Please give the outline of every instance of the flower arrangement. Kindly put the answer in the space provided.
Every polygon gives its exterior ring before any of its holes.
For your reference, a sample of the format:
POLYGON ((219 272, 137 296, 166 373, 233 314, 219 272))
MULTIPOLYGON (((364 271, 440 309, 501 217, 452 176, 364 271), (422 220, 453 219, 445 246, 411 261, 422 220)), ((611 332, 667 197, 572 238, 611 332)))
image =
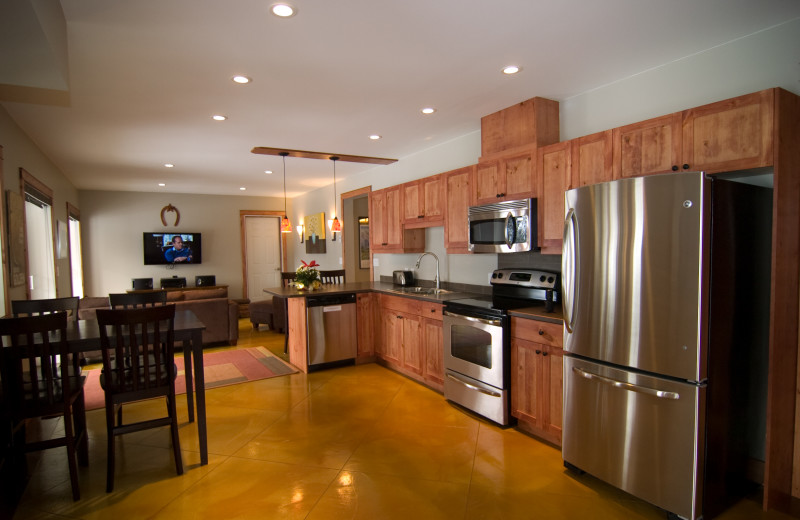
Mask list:
POLYGON ((302 261, 302 266, 297 268, 295 276, 295 287, 298 289, 302 289, 306 288, 311 289, 317 289, 322 285, 319 276, 319 272, 316 268, 320 266, 313 260, 309 263, 302 261))

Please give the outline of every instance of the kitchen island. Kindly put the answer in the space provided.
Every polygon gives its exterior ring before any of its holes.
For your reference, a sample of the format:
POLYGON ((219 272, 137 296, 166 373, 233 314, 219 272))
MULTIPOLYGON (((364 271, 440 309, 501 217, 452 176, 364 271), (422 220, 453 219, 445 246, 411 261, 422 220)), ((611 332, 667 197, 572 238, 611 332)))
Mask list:
MULTIPOLYGON (((325 284, 315 290, 299 290, 294 287, 277 287, 264 289, 265 293, 287 299, 287 325, 289 362, 307 374, 309 368, 307 318, 307 299, 331 295, 374 293, 382 293, 435 303, 442 303, 448 299, 475 297, 475 294, 455 291, 436 291, 431 288, 401 288, 391 283, 379 282, 355 282, 340 284, 325 284)), ((359 331, 365 330, 370 331, 375 330, 373 312, 362 312, 360 308, 358 326, 359 331)), ((375 342, 379 339, 369 334, 365 336, 359 335, 359 339, 363 341, 375 342)), ((366 300, 366 306, 377 306, 370 300, 366 300)), ((361 351, 373 351, 374 347, 370 347, 361 351)))

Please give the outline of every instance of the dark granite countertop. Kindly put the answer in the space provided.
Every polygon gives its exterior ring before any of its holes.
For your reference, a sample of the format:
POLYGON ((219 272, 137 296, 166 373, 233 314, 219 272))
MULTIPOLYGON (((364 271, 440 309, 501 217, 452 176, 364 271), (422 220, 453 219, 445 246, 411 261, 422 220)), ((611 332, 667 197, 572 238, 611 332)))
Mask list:
MULTIPOLYGON (((264 292, 277 296, 290 298, 297 297, 308 297, 352 293, 377 292, 427 301, 441 303, 449 300, 467 298, 478 298, 484 296, 476 293, 453 291, 449 291, 438 294, 419 294, 405 290, 391 283, 381 282, 351 282, 353 283, 323 285, 320 289, 311 291, 305 290, 300 291, 292 287, 287 288, 277 287, 264 289, 264 292)), ((534 303, 529 307, 517 309, 508 312, 511 316, 560 324, 563 323, 563 314, 561 306, 557 304, 553 312, 545 312, 544 303, 539 304, 534 303)))

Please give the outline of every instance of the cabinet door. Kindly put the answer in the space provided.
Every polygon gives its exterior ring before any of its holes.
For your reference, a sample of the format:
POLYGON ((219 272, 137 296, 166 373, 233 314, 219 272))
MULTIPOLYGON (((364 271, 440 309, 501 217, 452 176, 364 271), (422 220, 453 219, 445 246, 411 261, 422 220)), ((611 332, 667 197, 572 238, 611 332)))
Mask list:
POLYGON ((477 205, 496 202, 504 197, 504 176, 499 175, 499 161, 490 161, 483 163, 479 163, 475 171, 475 200, 477 205))
POLYGON ((627 178, 676 171, 680 170, 683 163, 682 159, 681 114, 676 113, 613 129, 613 175, 614 179, 627 178))
POLYGON ((561 254, 565 209, 564 195, 566 190, 571 189, 570 177, 571 163, 571 141, 566 141, 538 149, 537 164, 539 180, 541 187, 539 192, 541 201, 538 205, 539 230, 538 239, 543 254, 561 254))
POLYGON ((386 197, 386 190, 378 190, 370 193, 369 197, 370 205, 370 247, 375 251, 379 251, 388 246, 386 214, 387 216, 386 197))
POLYGON ((401 354, 401 345, 403 329, 402 328, 402 320, 398 313, 389 309, 381 309, 381 339, 382 339, 378 353, 385 360, 395 363, 400 364, 401 354))
POLYGON ((401 324, 402 332, 401 351, 403 368, 409 372, 421 376, 423 373, 424 358, 422 340, 422 335, 420 319, 416 316, 403 313, 399 315, 401 324))
POLYGON ((563 384, 563 349, 548 346, 542 351, 543 383, 544 387, 543 396, 543 411, 542 416, 543 422, 542 427, 552 441, 561 444, 562 428, 563 384))
POLYGON ((422 220, 425 217, 424 212, 423 199, 421 191, 421 183, 417 181, 402 184, 403 194, 403 222, 407 224, 412 224, 422 220))
POLYGON ((376 307, 375 300, 375 296, 371 293, 361 293, 357 295, 357 357, 366 357, 373 356, 375 352, 376 331, 375 320, 375 311, 376 307))
POLYGON ((612 180, 612 131, 608 130, 572 140, 572 163, 571 167, 572 185, 577 187, 600 183, 612 180))
POLYGON ((505 189, 503 192, 503 200, 511 200, 535 197, 538 190, 534 178, 534 170, 535 151, 509 157, 502 160, 502 166, 505 179, 505 189))
POLYGON ((386 189, 386 238, 387 248, 397 249, 403 247, 403 231, 401 219, 402 198, 401 195, 401 186, 395 186, 386 189))
POLYGON ((423 349, 425 360, 423 375, 425 381, 437 388, 442 388, 444 383, 443 356, 443 328, 442 321, 425 318, 421 320, 422 328, 423 349))
POLYGON ((449 172, 444 174, 445 184, 445 247, 448 253, 468 253, 468 241, 469 233, 467 217, 469 207, 471 203, 472 182, 474 167, 470 166, 449 172))
POLYGON ((423 211, 425 222, 437 222, 441 224, 443 222, 445 210, 445 198, 444 177, 441 173, 421 180, 421 186, 420 190, 423 201, 424 211, 423 211))
POLYGON ((683 114, 683 149, 684 162, 691 171, 721 172, 768 166, 773 164, 774 93, 771 89, 687 110, 683 114))
POLYGON ((542 358, 541 354, 544 347, 536 343, 515 338, 511 338, 511 403, 512 415, 523 421, 527 422, 536 427, 540 427, 541 423, 540 413, 542 365, 542 358))

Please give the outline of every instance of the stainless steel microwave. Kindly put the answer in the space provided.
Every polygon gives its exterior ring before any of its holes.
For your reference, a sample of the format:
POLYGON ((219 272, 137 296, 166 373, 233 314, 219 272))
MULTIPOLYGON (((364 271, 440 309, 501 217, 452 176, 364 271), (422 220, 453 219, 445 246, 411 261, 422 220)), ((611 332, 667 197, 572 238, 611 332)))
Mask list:
POLYGON ((469 237, 469 250, 476 253, 507 253, 537 250, 537 199, 522 199, 522 200, 508 201, 479 206, 470 207, 468 211, 469 237))

